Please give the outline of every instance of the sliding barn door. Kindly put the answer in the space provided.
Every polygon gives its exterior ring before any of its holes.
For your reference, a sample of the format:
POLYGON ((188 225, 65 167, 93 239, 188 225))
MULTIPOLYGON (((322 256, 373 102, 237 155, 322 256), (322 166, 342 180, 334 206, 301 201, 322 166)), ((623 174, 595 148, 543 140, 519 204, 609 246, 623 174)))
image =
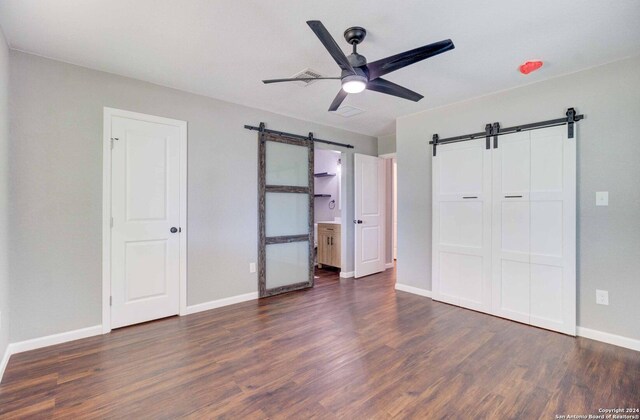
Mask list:
POLYGON ((485 139, 441 145, 437 149, 437 155, 433 157, 433 252, 432 265, 433 299, 487 312, 491 309, 491 151, 485 148, 485 139))
POLYGON ((575 336, 576 284, 575 272, 576 212, 576 139, 568 139, 566 125, 500 136, 498 148, 493 151, 493 311, 497 315, 575 336))
POLYGON ((264 297, 313 286, 314 277, 313 202, 314 196, 313 161, 314 155, 313 142, 274 134, 262 133, 259 136, 259 295, 264 297))

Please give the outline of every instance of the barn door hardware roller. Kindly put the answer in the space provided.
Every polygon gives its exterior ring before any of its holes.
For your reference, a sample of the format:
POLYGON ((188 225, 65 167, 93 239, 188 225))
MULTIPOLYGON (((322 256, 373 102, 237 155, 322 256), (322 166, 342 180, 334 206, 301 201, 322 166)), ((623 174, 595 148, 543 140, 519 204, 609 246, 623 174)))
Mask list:
POLYGON ((524 131, 546 128, 556 126, 567 125, 568 138, 572 140, 575 136, 575 123, 585 118, 584 115, 578 115, 576 109, 572 107, 567 109, 565 117, 556 119, 543 121, 516 126, 501 128, 499 123, 485 124, 485 131, 447 138, 440 138, 438 134, 434 134, 429 144, 433 146, 433 156, 436 156, 436 149, 438 145, 467 141, 485 137, 486 148, 490 148, 490 136, 494 136, 493 148, 498 148, 498 136, 524 131))

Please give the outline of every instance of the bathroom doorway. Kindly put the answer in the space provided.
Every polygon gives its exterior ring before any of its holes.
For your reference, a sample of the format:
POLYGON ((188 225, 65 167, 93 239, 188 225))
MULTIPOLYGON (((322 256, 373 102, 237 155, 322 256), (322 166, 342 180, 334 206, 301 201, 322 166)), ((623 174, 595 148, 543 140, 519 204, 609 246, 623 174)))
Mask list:
POLYGON ((344 267, 345 255, 344 248, 346 244, 346 230, 343 224, 345 220, 343 214, 345 209, 343 196, 345 189, 343 171, 344 153, 333 150, 327 150, 316 148, 314 160, 314 228, 316 279, 327 281, 337 281, 344 267))

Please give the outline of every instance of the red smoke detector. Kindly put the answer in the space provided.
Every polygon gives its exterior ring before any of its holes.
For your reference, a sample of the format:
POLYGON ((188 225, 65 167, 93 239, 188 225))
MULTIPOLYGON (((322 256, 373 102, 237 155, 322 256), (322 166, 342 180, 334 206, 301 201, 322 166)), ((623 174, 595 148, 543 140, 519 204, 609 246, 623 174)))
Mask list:
POLYGON ((521 73, 526 75, 532 72, 537 70, 542 67, 543 63, 542 61, 527 61, 518 68, 521 73))

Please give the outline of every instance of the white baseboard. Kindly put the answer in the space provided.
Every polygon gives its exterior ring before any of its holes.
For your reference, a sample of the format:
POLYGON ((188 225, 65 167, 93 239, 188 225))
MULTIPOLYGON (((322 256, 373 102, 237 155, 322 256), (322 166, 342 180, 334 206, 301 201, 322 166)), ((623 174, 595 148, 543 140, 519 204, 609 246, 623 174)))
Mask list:
POLYGON ((103 334, 102 333, 102 325, 97 325, 95 326, 89 327, 41 337, 14 343, 9 344, 10 354, 15 354, 28 351, 50 346, 76 340, 103 334))
POLYGON ((10 357, 11 356, 10 351, 10 345, 7 345, 7 348, 6 348, 2 359, 0 363, 0 383, 2 380, 2 378, 10 357))
POLYGON ((341 271, 340 273, 340 277, 343 278, 353 278, 355 274, 354 271, 345 272, 341 271))
POLYGON ((259 295, 258 292, 253 292, 245 294, 239 295, 198 304, 189 306, 187 306, 186 311, 187 315, 209 310, 218 308, 230 305, 247 301, 258 299, 259 295))
POLYGON ((583 327, 577 326, 577 335, 581 337, 587 338, 622 347, 633 350, 640 351, 640 340, 608 333, 583 327))
POLYGON ((389 263, 386 263, 385 265, 385 269, 393 268, 395 265, 395 263, 393 262, 389 263))
POLYGON ((419 288, 411 286, 398 283, 395 284, 395 289, 401 291, 410 293, 422 296, 431 298, 433 293, 429 290, 419 288))
POLYGON ((36 338, 14 343, 8 345, 0 365, 0 382, 9 361, 11 355, 37 349, 64 343, 103 334, 102 333, 102 324, 94 326, 36 338))

